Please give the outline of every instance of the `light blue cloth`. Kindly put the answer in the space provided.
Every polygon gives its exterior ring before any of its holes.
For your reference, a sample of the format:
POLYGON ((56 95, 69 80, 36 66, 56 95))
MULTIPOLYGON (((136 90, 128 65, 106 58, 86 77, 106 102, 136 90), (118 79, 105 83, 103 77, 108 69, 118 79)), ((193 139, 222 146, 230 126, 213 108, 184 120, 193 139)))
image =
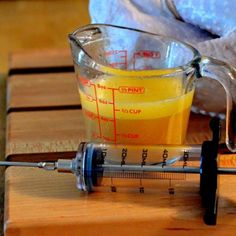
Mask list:
POLYGON ((206 30, 216 35, 221 36, 227 36, 231 33, 236 29, 236 16, 235 12, 236 6, 236 1, 234 0, 178 0, 174 0, 174 4, 177 11, 185 22, 187 22, 206 30))

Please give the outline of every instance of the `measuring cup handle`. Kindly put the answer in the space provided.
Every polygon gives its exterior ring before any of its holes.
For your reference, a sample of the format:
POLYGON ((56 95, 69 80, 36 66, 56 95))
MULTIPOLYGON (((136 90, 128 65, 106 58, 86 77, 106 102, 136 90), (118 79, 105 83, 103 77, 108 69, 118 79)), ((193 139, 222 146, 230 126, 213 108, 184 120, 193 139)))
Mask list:
MULTIPOLYGON (((236 69, 225 63, 221 61, 212 58, 206 57, 202 57, 202 58, 199 64, 199 68, 200 76, 208 77, 217 81, 222 85, 225 90, 226 94, 226 139, 225 141, 228 148, 231 152, 236 152, 236 69)), ((213 93, 218 91, 212 91, 213 93)))

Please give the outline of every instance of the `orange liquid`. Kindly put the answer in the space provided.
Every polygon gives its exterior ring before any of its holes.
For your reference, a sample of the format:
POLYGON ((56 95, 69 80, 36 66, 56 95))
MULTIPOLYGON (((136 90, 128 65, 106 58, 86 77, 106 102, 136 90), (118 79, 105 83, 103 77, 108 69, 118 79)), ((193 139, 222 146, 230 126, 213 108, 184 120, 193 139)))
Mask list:
POLYGON ((79 89, 83 109, 85 117, 87 137, 90 141, 101 142, 106 142, 128 144, 145 144, 149 145, 162 144, 182 144, 185 138, 194 90, 184 94, 185 89, 182 81, 182 77, 156 78, 138 79, 118 77, 112 78, 105 76, 91 81, 79 81, 83 84, 79 89))
MULTIPOLYGON (((105 120, 100 121, 102 136, 99 135, 99 129, 98 120, 89 118, 87 116, 88 113, 85 112, 87 127, 90 127, 87 130, 87 136, 90 140, 98 142, 111 142, 127 144, 145 144, 149 145, 162 144, 183 144, 186 134, 189 116, 189 109, 186 109, 181 112, 170 116, 153 119, 129 120, 121 119, 117 119, 115 123, 116 127, 114 126, 114 122, 104 121, 105 120)), ((93 113, 94 117, 97 116, 93 113)), ((89 115, 92 117, 92 114, 89 115)))

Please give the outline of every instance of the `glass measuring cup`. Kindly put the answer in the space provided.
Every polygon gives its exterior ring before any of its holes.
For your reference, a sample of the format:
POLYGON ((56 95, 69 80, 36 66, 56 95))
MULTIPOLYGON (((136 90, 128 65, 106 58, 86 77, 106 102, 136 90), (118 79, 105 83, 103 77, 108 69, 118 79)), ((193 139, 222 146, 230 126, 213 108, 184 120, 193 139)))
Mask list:
POLYGON ((235 151, 235 135, 236 131, 235 118, 236 91, 235 70, 222 62, 209 58, 201 57, 197 50, 186 44, 173 39, 133 29, 109 25, 94 24, 85 26, 77 30, 69 36, 83 110, 85 117, 87 136, 90 141, 133 144, 182 144, 185 138, 196 79, 205 76, 210 77, 220 82, 227 94, 226 143, 231 151, 235 151))

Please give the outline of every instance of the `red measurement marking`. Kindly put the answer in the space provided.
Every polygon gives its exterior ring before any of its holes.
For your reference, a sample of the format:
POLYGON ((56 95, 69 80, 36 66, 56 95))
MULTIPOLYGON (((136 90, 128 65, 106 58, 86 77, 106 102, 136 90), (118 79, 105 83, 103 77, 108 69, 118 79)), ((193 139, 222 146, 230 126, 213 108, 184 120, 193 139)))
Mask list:
POLYGON ((106 122, 114 122, 114 119, 101 116, 100 119, 106 122))
POLYGON ((121 86, 119 87, 119 91, 120 93, 135 94, 143 94, 145 92, 145 88, 144 87, 140 87, 126 86, 121 86))
MULTIPOLYGON (((114 90, 119 90, 117 88, 107 87, 105 85, 97 84, 97 86, 96 84, 97 88, 107 90, 107 89, 114 90)), ((92 84, 92 83, 91 82, 91 84, 92 84)))
POLYGON ((131 139, 135 139, 139 138, 139 134, 131 133, 119 133, 121 134, 116 134, 116 136, 121 136, 123 138, 131 139))
POLYGON ((108 65, 114 68, 117 68, 118 66, 118 69, 120 65, 126 65, 126 62, 113 62, 115 63, 111 63, 108 65))
POLYGON ((87 102, 88 101, 92 102, 95 101, 97 100, 95 99, 90 95, 86 95, 87 102))
POLYGON ((102 104, 108 104, 113 105, 113 102, 110 102, 104 99, 98 99, 98 102, 102 104))
POLYGON ((117 139, 116 138, 117 129, 116 131, 116 118, 115 109, 116 111, 115 104, 115 92, 116 91, 112 90, 112 94, 113 106, 113 111, 114 125, 114 141, 116 144, 117 139))
POLYGON ((119 89, 117 88, 107 87, 107 89, 114 90, 114 91, 119 89))
POLYGON ((96 139, 100 139, 102 137, 100 136, 96 133, 92 133, 92 137, 96 139))
POLYGON ((113 50, 105 52, 105 57, 108 57, 115 56, 114 61, 115 59, 115 62, 111 62, 108 64, 112 67, 117 67, 121 65, 124 65, 126 69, 127 67, 127 50, 113 50))
POLYGON ((96 120, 94 119, 98 119, 98 116, 92 112, 85 110, 85 115, 91 119, 96 120))
POLYGON ((97 97, 96 85, 94 84, 90 84, 94 87, 94 91, 96 100, 95 99, 96 103, 96 107, 98 119, 98 123, 100 136, 102 136, 102 132, 100 118, 99 109, 97 97))
POLYGON ((140 109, 127 109, 123 108, 122 110, 121 108, 121 112, 128 114, 131 114, 138 115, 142 112, 141 111, 140 109))
POLYGON ((81 76, 79 76, 79 81, 82 85, 90 87, 91 85, 90 81, 86 78, 81 76))
POLYGON ((116 142, 117 141, 109 137, 103 136, 102 138, 106 141, 112 142, 116 142))
POLYGON ((106 86, 99 84, 97 84, 97 88, 102 89, 107 89, 106 86))
POLYGON ((142 50, 135 52, 134 54, 134 58, 136 57, 151 58, 156 58, 160 59, 161 54, 160 53, 159 51, 142 50))
MULTIPOLYGON (((139 58, 145 58, 156 59, 160 59, 161 55, 159 51, 142 50, 141 50, 140 51, 136 51, 133 55, 133 69, 137 68, 136 67, 136 60, 139 58)), ((152 67, 146 66, 145 65, 142 69, 146 70, 148 69, 152 69, 152 67)), ((140 67, 139 69, 141 69, 140 67)))
MULTIPOLYGON (((123 58, 126 54, 127 56, 127 50, 112 50, 110 51, 106 51, 105 54, 106 57, 113 56, 111 55, 123 54, 123 58)), ((121 55, 120 57, 122 57, 121 55)))

